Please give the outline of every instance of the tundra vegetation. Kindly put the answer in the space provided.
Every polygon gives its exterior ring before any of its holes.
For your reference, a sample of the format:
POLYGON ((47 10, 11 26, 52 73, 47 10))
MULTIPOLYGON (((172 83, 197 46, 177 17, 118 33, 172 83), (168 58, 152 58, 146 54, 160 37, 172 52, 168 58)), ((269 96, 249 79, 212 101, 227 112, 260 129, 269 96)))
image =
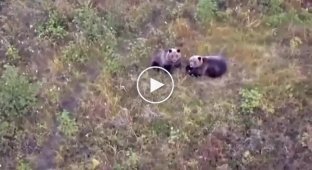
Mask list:
POLYGON ((20 0, 0 0, 0 110, 0 169, 28 170, 33 169, 80 169, 119 170, 140 169, 157 170, 216 169, 220 170, 251 169, 310 169, 312 164, 312 23, 311 2, 292 0, 235 0, 231 1, 219 0, 130 0, 66 0, 44 1, 20 0), (173 75, 176 85, 174 93, 167 102, 157 105, 146 104, 137 94, 135 82, 138 75, 148 64, 150 55, 156 48, 180 46, 185 57, 195 54, 203 55, 217 53, 224 45, 229 63, 229 72, 220 79, 197 79, 187 76, 181 72, 173 75))

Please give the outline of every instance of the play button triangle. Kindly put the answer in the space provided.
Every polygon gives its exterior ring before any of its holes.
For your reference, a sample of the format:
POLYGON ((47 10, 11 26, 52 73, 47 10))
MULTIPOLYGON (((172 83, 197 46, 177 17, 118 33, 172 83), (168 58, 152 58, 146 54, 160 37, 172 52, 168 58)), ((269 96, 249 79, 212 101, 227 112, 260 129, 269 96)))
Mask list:
POLYGON ((164 86, 164 84, 154 79, 150 78, 150 93, 151 93, 160 88, 163 86, 164 86))

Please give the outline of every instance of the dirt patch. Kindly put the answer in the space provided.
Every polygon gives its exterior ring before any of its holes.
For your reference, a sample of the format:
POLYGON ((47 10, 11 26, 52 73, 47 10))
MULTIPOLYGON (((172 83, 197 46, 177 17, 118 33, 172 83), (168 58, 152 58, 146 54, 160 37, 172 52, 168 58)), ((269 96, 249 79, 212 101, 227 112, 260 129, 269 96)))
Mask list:
POLYGON ((90 97, 86 97, 86 100, 85 100, 82 108, 82 112, 86 114, 86 117, 88 117, 88 119, 92 120, 92 121, 100 123, 101 122, 108 117, 109 109, 106 103, 108 102, 100 96, 92 96, 90 97))
POLYGON ((49 169, 55 169, 57 166, 56 161, 55 159, 60 146, 63 141, 64 140, 59 131, 57 127, 58 125, 58 123, 55 119, 54 122, 51 132, 51 133, 47 139, 45 141, 41 147, 40 152, 37 157, 37 159, 33 164, 36 170, 49 169))
POLYGON ((36 162, 36 169, 40 170, 43 169, 55 169, 56 167, 55 156, 56 158, 57 153, 61 140, 62 139, 60 135, 56 134, 52 135, 51 135, 47 141, 46 145, 45 143, 44 145, 40 152, 39 156, 38 154, 38 159, 36 162))
POLYGON ((273 167, 276 162, 280 167, 277 169, 287 166, 291 169, 309 169, 311 166, 311 151, 305 149, 303 145, 300 144, 300 136, 303 130, 306 126, 312 120, 309 116, 309 111, 296 112, 297 106, 293 104, 289 104, 287 107, 281 108, 280 113, 284 114, 271 117, 263 118, 264 122, 262 128, 265 134, 264 139, 267 148, 271 147, 276 149, 270 150, 270 156, 272 159, 268 165, 272 164, 273 167), (274 158, 278 158, 278 160, 274 160, 274 158), (284 163, 283 165, 277 162, 284 163))
POLYGON ((70 95, 66 96, 68 95, 64 95, 62 99, 61 98, 60 106, 62 110, 66 110, 72 113, 76 112, 78 110, 79 104, 80 103, 78 99, 73 95, 68 94, 70 95))
POLYGON ((300 67, 301 65, 301 71, 302 75, 306 76, 307 78, 311 78, 312 76, 312 45, 308 46, 310 45, 303 45, 300 49, 300 57, 298 58, 299 62, 298 60, 300 67))
POLYGON ((37 141, 35 137, 36 136, 28 135, 24 138, 24 139, 22 143, 22 152, 23 150, 24 154, 28 154, 39 153, 40 148, 37 143, 37 141))
POLYGON ((100 64, 100 62, 96 61, 92 61, 86 64, 86 65, 83 69, 86 74, 85 76, 86 76, 87 81, 92 82, 94 82, 100 74, 102 70, 102 68, 100 64))

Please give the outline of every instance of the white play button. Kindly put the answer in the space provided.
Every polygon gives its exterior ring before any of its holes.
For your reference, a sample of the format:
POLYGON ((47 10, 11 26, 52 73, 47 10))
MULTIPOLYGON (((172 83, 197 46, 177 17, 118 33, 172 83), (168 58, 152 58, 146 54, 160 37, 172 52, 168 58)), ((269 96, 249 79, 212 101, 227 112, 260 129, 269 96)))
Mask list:
POLYGON ((169 99, 169 98, 172 94, 174 89, 174 81, 171 75, 168 71, 161 67, 160 67, 152 66, 154 67, 149 67, 142 71, 139 75, 137 79, 137 90, 140 97, 145 101, 149 103, 155 104, 159 104, 169 99), (156 68, 163 70, 158 72, 154 70, 156 68))
POLYGON ((152 78, 150 78, 150 91, 151 93, 160 88, 163 86, 164 86, 164 84, 152 78))

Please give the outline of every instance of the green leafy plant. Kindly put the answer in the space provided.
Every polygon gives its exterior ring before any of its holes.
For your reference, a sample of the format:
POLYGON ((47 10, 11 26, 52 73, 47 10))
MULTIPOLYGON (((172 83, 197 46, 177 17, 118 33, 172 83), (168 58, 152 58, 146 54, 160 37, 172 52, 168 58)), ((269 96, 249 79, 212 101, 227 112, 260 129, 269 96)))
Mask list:
POLYGON ((178 141, 185 140, 189 140, 187 134, 185 132, 178 130, 180 129, 175 129, 174 127, 170 127, 170 134, 169 138, 168 143, 173 144, 174 144, 178 141))
POLYGON ((59 129, 65 136, 72 137, 79 131, 78 126, 75 120, 70 117, 70 113, 67 111, 63 111, 58 115, 57 119, 60 125, 59 124, 59 129))
POLYGON ((6 53, 7 59, 9 63, 15 64, 21 59, 21 55, 20 57, 18 49, 11 45, 10 45, 7 50, 6 53))
POLYGON ((301 12, 289 11, 291 12, 284 12, 273 15, 266 17, 264 21, 265 21, 268 26, 276 27, 277 26, 285 23, 290 22, 298 24, 312 24, 312 14, 303 11, 301 12))
POLYGON ((119 60, 112 58, 114 59, 108 60, 107 60, 106 64, 108 65, 105 67, 105 71, 106 70, 111 73, 113 74, 118 72, 120 67, 121 67, 121 66, 118 61, 119 60))
POLYGON ((283 8, 282 10, 281 6, 283 2, 282 0, 270 0, 268 1, 263 1, 261 2, 266 3, 267 9, 266 11, 268 15, 274 15, 279 14, 283 12, 283 8))
POLYGON ((48 20, 39 26, 38 30, 39 34, 39 37, 43 38, 44 37, 48 37, 54 39, 60 39, 64 38, 67 34, 66 27, 64 20, 56 11, 52 10, 49 14, 48 20))
MULTIPOLYGON (((20 122, 24 117, 25 119, 26 114, 31 112, 37 104, 37 100, 36 95, 38 91, 38 83, 30 83, 26 76, 22 75, 18 72, 18 69, 13 66, 5 65, 5 69, 0 79, 0 135, 0 155, 4 154, 8 155, 17 153, 16 149, 22 140, 22 135, 26 132, 21 130, 25 127, 20 122)), ((30 168, 26 165, 28 164, 20 163, 17 169, 26 170, 30 168)))
POLYGON ((151 126, 153 130, 157 135, 166 137, 170 136, 170 132, 171 132, 169 121, 168 123, 167 121, 162 119, 157 119, 159 120, 155 120, 151 125, 151 126))
POLYGON ((139 155, 134 152, 131 150, 126 152, 126 156, 128 157, 126 163, 127 167, 132 169, 136 169, 138 168, 139 160, 139 155))
POLYGON ((263 94, 260 92, 258 88, 253 88, 251 89, 242 89, 240 92, 241 98, 242 96, 241 107, 242 113, 246 114, 250 114, 251 113, 257 108, 261 107, 263 94))
POLYGON ((213 19, 213 18, 216 14, 217 8, 217 4, 216 0, 199 0, 198 5, 197 3, 197 7, 196 16, 198 20, 203 23, 207 23, 213 19))
POLYGON ((38 84, 34 83, 30 83, 28 79, 23 75, 19 75, 17 68, 10 66, 5 66, 6 68, 0 80, 0 110, 1 110, 0 114, 1 118, 9 119, 10 120, 14 120, 14 118, 22 116, 31 110, 35 105, 37 101, 36 96, 38 89, 38 84))
POLYGON ((86 62, 89 58, 88 51, 89 51, 89 47, 87 44, 79 42, 76 43, 72 42, 71 41, 67 47, 66 46, 63 52, 63 61, 66 63, 76 63, 81 64, 86 62))
POLYGON ((31 164, 26 161, 20 161, 17 167, 17 170, 32 170, 31 166, 29 165, 31 164))
POLYGON ((263 6, 264 6, 264 10, 263 10, 266 15, 266 16, 264 20, 267 25, 275 27, 284 23, 291 22, 299 24, 311 24, 312 22, 312 14, 303 10, 297 10, 291 9, 290 11, 286 11, 286 10, 282 8, 283 1, 281 0, 271 0, 269 1, 264 1, 260 4, 263 6))

